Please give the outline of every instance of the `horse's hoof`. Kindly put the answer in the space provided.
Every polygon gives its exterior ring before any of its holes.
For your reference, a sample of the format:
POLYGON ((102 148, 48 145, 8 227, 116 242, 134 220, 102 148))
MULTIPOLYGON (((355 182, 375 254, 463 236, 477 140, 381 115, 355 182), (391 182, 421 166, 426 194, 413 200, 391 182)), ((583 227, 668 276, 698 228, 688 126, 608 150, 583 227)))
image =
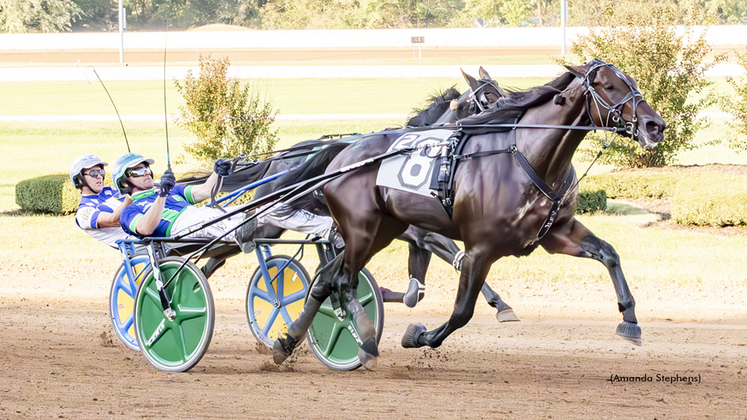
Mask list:
POLYGON ((418 339, 428 331, 423 325, 418 323, 419 324, 410 324, 407 328, 401 343, 404 348, 418 348, 423 346, 418 343, 418 339))
POLYGON ((279 336, 275 341, 272 348, 272 354, 274 363, 278 365, 282 364, 291 354, 292 350, 290 352, 286 350, 281 341, 282 340, 279 336))
POLYGON ((371 371, 375 371, 377 364, 377 357, 367 352, 363 348, 359 348, 358 357, 362 365, 366 370, 371 371))
POLYGON ((369 354, 373 355, 374 357, 378 357, 379 355, 378 348, 375 339, 376 338, 370 337, 359 347, 369 354))
POLYGON ((514 313, 513 309, 510 308, 497 312, 496 317, 498 322, 502 323, 505 322, 517 322, 521 321, 519 317, 514 313))
POLYGON ((642 335, 640 326, 636 323, 624 321, 617 326, 616 334, 621 337, 637 345, 642 345, 642 341, 641 337, 642 335))
MULTIPOLYGON (((415 278, 411 278, 408 287, 407 291, 403 294, 403 303, 409 308, 414 308, 420 300, 420 289, 421 285, 419 281, 415 278)), ((423 292, 424 290, 424 284, 423 286, 423 292)))

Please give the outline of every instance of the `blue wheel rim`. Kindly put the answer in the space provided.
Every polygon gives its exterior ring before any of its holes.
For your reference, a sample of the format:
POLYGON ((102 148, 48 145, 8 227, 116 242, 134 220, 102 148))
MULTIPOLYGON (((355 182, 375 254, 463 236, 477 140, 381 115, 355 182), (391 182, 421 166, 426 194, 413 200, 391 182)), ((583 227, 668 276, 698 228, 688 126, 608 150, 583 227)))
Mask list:
MULTIPOLYGON (((304 271, 295 262, 291 262, 277 277, 274 282, 277 292, 270 292, 267 288, 266 281, 263 277, 261 270, 257 270, 252 278, 247 295, 247 315, 252 332, 259 341, 270 347, 275 343, 271 333, 277 332, 279 327, 276 321, 282 321, 286 329, 295 320, 303 306, 308 287, 308 280, 304 271), (301 281, 301 288, 296 287, 290 293, 288 290, 293 281, 301 281), (295 280, 287 276, 298 276, 295 280)), ((268 271, 274 276, 287 263, 288 259, 280 256, 276 256, 266 261, 268 271)))
POLYGON ((131 278, 127 275, 127 271, 123 264, 119 269, 113 281, 110 293, 110 316, 115 333, 122 343, 129 348, 135 350, 139 351, 139 346, 134 335, 134 304, 139 284, 142 280, 143 275, 150 267, 148 256, 140 255, 133 257, 130 261, 136 278, 131 278))

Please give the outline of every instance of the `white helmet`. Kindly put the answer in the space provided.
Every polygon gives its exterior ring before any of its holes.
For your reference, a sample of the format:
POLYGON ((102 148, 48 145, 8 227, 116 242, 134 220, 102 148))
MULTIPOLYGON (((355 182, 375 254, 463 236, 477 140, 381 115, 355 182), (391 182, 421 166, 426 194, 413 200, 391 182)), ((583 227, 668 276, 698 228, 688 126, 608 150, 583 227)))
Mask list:
POLYGON ((98 166, 107 166, 108 164, 95 155, 91 154, 86 154, 80 156, 74 160, 70 168, 70 173, 69 171, 70 178, 75 188, 80 189, 85 185, 85 182, 81 175, 83 170, 98 166))

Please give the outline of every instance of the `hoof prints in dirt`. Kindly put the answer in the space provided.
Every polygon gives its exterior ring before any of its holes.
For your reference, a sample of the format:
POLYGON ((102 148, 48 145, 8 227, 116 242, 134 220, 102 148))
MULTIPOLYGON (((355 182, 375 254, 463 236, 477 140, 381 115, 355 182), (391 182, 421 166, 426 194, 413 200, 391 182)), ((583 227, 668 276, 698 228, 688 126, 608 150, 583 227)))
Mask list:
POLYGON ((104 331, 98 336, 100 340, 100 345, 103 347, 115 347, 115 344, 112 336, 108 331, 104 331))

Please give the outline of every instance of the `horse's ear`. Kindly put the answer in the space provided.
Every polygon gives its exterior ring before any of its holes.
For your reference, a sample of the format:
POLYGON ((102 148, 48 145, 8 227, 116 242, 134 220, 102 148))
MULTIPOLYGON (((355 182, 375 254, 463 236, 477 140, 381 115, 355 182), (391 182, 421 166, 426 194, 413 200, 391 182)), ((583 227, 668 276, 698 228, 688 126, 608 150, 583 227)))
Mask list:
POLYGON ((481 66, 479 69, 479 74, 481 79, 490 80, 492 79, 486 70, 481 66))
POLYGON ((573 66, 565 65, 565 66, 569 72, 575 76, 580 78, 584 78, 585 77, 587 72, 587 68, 586 67, 582 65, 578 66, 573 66))
POLYGON ((462 70, 460 69, 465 79, 470 87, 473 91, 478 88, 478 84, 477 80, 473 77, 469 75, 462 70))

